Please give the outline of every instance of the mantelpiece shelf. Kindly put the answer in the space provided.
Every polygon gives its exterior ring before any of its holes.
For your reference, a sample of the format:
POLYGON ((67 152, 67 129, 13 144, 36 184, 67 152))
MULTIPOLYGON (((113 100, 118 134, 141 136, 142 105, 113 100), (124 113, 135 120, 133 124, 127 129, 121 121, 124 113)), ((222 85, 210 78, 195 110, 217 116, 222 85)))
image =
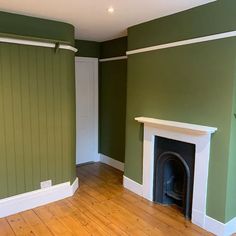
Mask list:
POLYGON ((217 131, 217 128, 214 127, 204 126, 194 124, 179 122, 164 120, 157 119, 146 117, 136 117, 135 120, 146 125, 150 124, 149 125, 151 126, 169 129, 180 129, 191 132, 191 133, 202 134, 211 134, 217 131))

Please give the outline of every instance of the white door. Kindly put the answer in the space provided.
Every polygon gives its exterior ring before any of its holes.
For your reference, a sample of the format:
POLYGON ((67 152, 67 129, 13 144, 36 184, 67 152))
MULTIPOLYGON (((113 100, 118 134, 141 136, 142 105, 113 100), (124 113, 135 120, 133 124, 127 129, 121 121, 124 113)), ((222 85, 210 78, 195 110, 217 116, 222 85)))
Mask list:
POLYGON ((76 164, 80 164, 90 162, 98 161, 99 156, 98 155, 98 59, 92 58, 84 58, 76 57, 75 61, 76 81, 76 164))

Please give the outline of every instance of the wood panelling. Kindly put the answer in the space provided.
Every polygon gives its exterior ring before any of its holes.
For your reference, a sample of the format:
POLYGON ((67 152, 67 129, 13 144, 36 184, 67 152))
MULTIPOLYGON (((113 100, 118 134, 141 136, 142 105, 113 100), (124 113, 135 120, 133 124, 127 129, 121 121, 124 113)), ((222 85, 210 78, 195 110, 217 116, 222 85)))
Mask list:
POLYGON ((181 235, 189 236, 212 235, 194 225, 190 221, 186 220, 178 210, 174 208, 161 206, 148 201, 123 188, 122 183, 122 172, 116 170, 109 166, 98 163, 78 167, 77 171, 80 181, 80 187, 77 191, 74 196, 57 202, 5 218, 0 220, 0 236, 11 235, 56 235, 79 235, 83 236, 92 235, 96 236, 117 235, 143 236, 147 235, 152 236, 183 236, 181 235))
POLYGON ((74 78, 74 57, 73 53, 66 50, 60 50, 54 53, 54 49, 21 45, 1 43, 0 46, 0 151, 0 199, 17 194, 34 190, 39 188, 40 182, 50 179, 56 184, 68 181, 73 181, 75 177, 75 145, 75 101, 74 78))

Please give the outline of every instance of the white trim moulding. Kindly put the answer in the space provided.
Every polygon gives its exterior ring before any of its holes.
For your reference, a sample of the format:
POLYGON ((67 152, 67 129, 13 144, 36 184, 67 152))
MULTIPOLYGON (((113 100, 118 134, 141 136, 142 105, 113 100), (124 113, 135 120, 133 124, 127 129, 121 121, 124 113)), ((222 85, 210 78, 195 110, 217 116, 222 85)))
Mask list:
POLYGON ((53 202, 69 197, 74 195, 75 192, 79 186, 79 182, 77 177, 74 182, 71 184, 68 182, 56 185, 46 188, 33 191, 21 194, 3 199, 0 200, 0 218, 4 217, 34 208, 40 206, 53 202))
POLYGON ((143 197, 143 185, 140 184, 127 177, 124 174, 123 176, 123 184, 124 188, 128 189, 129 191, 133 192, 142 197, 143 197))
POLYGON ((99 59, 99 62, 115 61, 116 60, 123 60, 129 58, 126 56, 118 56, 120 57, 115 57, 109 58, 99 59))
POLYGON ((236 218, 234 218, 228 222, 226 223, 222 223, 208 216, 206 216, 205 221, 205 229, 210 232, 216 235, 217 236, 229 236, 235 233, 236 233, 236 218))
POLYGON ((151 126, 158 127, 165 127, 169 129, 182 129, 180 130, 190 133, 188 132, 199 134, 209 134, 213 133, 217 131, 217 128, 213 127, 204 126, 193 124, 186 123, 173 121, 163 120, 145 117, 136 117, 135 120, 141 123, 147 124, 151 126))
MULTIPOLYGON (((4 37, 0 37, 0 42, 7 43, 18 44, 22 45, 35 46, 41 47, 54 48, 56 47, 56 43, 52 43, 46 42, 36 41, 21 39, 17 39, 4 37)), ((79 51, 75 48, 69 45, 63 44, 59 44, 59 49, 63 49, 68 50, 75 52, 79 51)))
POLYGON ((143 48, 127 51, 126 54, 129 55, 135 54, 152 51, 157 50, 174 47, 186 45, 197 43, 210 41, 227 38, 234 37, 236 36, 236 31, 230 31, 232 32, 221 33, 208 36, 201 37, 190 39, 180 41, 164 44, 153 46, 143 48))
POLYGON ((100 154, 100 162, 104 163, 113 167, 119 170, 124 171, 124 163, 121 162, 107 156, 103 154, 100 154))

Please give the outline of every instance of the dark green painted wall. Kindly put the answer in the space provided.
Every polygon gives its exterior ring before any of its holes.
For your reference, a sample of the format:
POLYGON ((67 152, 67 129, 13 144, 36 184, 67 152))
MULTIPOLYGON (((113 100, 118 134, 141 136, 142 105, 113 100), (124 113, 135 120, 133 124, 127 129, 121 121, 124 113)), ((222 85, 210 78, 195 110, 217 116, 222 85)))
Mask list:
POLYGON ((21 15, 9 13, 0 11, 0 34, 6 34, 15 36, 20 37, 28 37, 32 39, 39 39, 66 42, 74 46, 74 28, 72 25, 65 23, 44 19, 21 15))
POLYGON ((100 56, 100 43, 98 42, 82 40, 75 40, 75 46, 78 50, 78 53, 77 51, 76 56, 83 57, 88 57, 99 58, 100 56))
POLYGON ((75 46, 78 50, 78 51, 75 56, 85 57, 104 58, 108 58, 122 56, 126 55, 127 47, 127 37, 122 37, 115 39, 111 40, 102 42, 97 42, 93 41, 81 40, 76 39, 75 42, 75 46))
POLYGON ((219 33, 236 30, 236 16, 235 12, 236 6, 236 0, 218 0, 216 2, 201 6, 179 13, 169 16, 161 18, 134 26, 128 29, 128 48, 129 50, 151 46, 161 44, 199 37, 219 33))
MULTIPOLYGON (((0 159, 0 199, 40 188, 40 182, 51 179, 53 183, 53 185, 69 181, 73 182, 76 176, 75 167, 75 124, 74 53, 67 50, 59 50, 56 54, 52 48, 46 48, 4 43, 0 43, 0 148, 1 152, 0 159)), ((53 40, 74 43, 73 34, 74 30, 72 26, 67 24, 23 16, 16 15, 0 12, 0 34, 7 34, 11 36, 24 37, 31 39, 53 40)))
MULTIPOLYGON (((233 160, 230 154, 230 133, 232 122, 233 85, 235 76, 235 58, 236 38, 232 38, 166 49, 133 55, 129 56, 128 61, 126 140, 125 175, 130 178, 140 183, 142 182, 142 131, 143 127, 133 119, 138 116, 144 116, 212 126, 218 127, 218 131, 213 135, 212 140, 209 175, 208 188, 207 215, 224 223, 236 215, 234 199, 235 191, 232 184, 235 180, 233 170, 228 173, 229 159, 235 167, 235 155, 233 160)), ((235 1, 219 1, 184 12, 132 27, 128 31, 128 50, 162 43, 173 42, 178 40, 206 35, 213 33, 233 30, 236 26, 234 18, 235 1)))
MULTIPOLYGON (((118 60, 114 61, 103 62, 99 63, 99 111, 99 152, 119 161, 124 162, 125 150, 125 122, 126 102, 127 64, 127 60, 118 60)), ((120 56, 124 56, 126 51, 127 45, 126 43, 127 39, 126 37, 101 43, 101 57, 106 58, 120 56)))
POLYGON ((123 37, 115 39, 108 41, 102 42, 100 48, 100 58, 109 58, 113 57, 124 56, 126 55, 127 47, 127 37, 123 37))
POLYGON ((230 151, 230 160, 228 164, 228 175, 227 194, 227 200, 226 215, 226 219, 229 220, 236 216, 236 200, 235 202, 236 196, 236 169, 236 119, 236 58, 235 60, 235 64, 234 85, 234 97, 232 109, 231 120, 231 130, 230 151))
POLYGON ((100 146, 100 153, 101 153, 119 161, 124 162, 125 150, 125 124, 126 98, 126 94, 127 60, 120 60, 118 61, 112 61, 108 62, 100 63, 100 75, 99 92, 100 96, 99 103, 99 108, 100 117, 99 115, 100 136, 99 140, 100 146))

